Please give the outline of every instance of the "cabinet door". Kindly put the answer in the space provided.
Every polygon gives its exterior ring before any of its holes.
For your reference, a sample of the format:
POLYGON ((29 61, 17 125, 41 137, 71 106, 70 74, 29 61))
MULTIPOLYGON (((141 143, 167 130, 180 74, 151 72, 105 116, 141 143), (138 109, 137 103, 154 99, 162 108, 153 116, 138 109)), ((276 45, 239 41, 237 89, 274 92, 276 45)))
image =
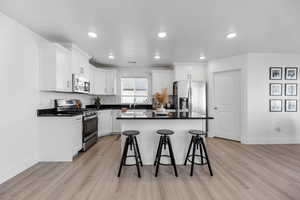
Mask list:
POLYGON ((111 134, 113 132, 112 129, 112 121, 111 110, 103 110, 99 112, 99 115, 101 116, 98 116, 99 118, 98 135, 101 136, 103 136, 111 134))
POLYGON ((105 71, 99 69, 95 69, 94 74, 93 80, 94 82, 94 86, 95 94, 99 95, 103 95, 106 94, 106 80, 105 75, 106 75, 105 71))
POLYGON ((73 74, 80 74, 80 53, 74 49, 72 49, 72 53, 70 54, 72 54, 71 65, 71 70, 73 74))
POLYGON ((117 94, 116 93, 116 72, 114 71, 108 70, 110 71, 106 71, 106 76, 105 74, 106 82, 106 94, 113 95, 117 94))
POLYGON ((80 54, 80 58, 79 63, 80 63, 79 70, 81 75, 88 79, 89 79, 89 59, 86 55, 80 54))
POLYGON ((73 153, 74 155, 78 153, 82 148, 82 116, 76 116, 78 117, 74 117, 72 125, 72 131, 70 131, 70 133, 72 136, 72 145, 73 153))
POLYGON ((167 88, 168 90, 168 94, 170 94, 171 96, 173 89, 173 71, 169 70, 154 70, 156 71, 152 72, 152 93, 155 94, 156 92, 160 92, 163 90, 161 89, 167 88))
POLYGON ((90 71, 89 69, 90 73, 89 77, 90 85, 90 94, 98 94, 96 93, 95 84, 95 77, 96 69, 92 66, 90 64, 90 71))
POLYGON ((119 110, 112 110, 112 115, 111 113, 112 117, 112 131, 113 133, 117 133, 121 132, 121 128, 120 121, 116 119, 119 113, 119 110))
POLYGON ((71 83, 72 76, 71 75, 70 56, 70 53, 66 50, 58 47, 56 47, 56 88, 57 90, 66 91, 70 91, 72 90, 71 83))
POLYGON ((105 74, 105 85, 106 85, 105 89, 105 93, 108 94, 112 94, 112 80, 111 71, 106 71, 105 74))

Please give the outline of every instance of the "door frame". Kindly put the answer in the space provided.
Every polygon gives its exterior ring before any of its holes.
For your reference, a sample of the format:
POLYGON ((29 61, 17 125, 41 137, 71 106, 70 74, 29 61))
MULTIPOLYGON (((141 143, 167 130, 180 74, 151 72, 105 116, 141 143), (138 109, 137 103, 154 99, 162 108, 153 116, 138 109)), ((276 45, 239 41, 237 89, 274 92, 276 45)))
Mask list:
MULTIPOLYGON (((214 89, 215 85, 214 84, 214 80, 215 74, 225 72, 230 72, 239 71, 240 73, 240 80, 241 88, 240 95, 241 93, 240 102, 241 107, 240 110, 240 117, 241 119, 240 124, 241 122, 240 129, 241 134, 240 137, 240 142, 242 143, 246 143, 246 115, 246 93, 247 95, 246 86, 246 81, 245 70, 240 67, 236 67, 238 68, 233 68, 218 70, 209 72, 209 92, 208 109, 209 113, 211 113, 213 117, 215 117, 213 113, 215 113, 213 109, 215 100, 214 97, 214 89)), ((208 134, 210 138, 211 137, 216 137, 217 135, 215 131, 216 129, 215 121, 212 119, 209 123, 210 130, 208 134)))

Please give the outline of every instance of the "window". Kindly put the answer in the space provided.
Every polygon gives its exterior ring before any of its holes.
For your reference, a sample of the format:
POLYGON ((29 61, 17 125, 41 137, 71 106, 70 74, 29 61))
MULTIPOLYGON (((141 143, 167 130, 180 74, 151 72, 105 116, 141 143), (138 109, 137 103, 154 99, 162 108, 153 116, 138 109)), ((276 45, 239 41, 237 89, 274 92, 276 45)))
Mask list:
POLYGON ((121 103, 128 103, 130 104, 135 103, 139 104, 148 102, 148 82, 147 78, 121 78, 121 103))

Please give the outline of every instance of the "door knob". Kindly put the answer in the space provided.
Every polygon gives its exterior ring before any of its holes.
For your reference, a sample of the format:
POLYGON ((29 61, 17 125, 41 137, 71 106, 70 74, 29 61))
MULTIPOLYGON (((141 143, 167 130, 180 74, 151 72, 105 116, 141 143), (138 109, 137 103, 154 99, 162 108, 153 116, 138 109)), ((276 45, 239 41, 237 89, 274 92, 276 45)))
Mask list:
POLYGON ((218 107, 215 107, 212 109, 217 110, 218 110, 218 107))

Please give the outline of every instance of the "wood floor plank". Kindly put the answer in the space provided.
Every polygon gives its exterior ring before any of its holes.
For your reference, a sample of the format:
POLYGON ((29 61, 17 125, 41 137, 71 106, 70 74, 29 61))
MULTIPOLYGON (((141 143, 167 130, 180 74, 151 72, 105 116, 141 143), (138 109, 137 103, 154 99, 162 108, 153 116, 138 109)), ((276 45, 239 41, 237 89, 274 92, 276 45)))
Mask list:
POLYGON ((172 167, 164 166, 160 168, 159 177, 154 177, 155 168, 151 166, 145 166, 141 168, 142 177, 138 179, 135 167, 125 167, 120 178, 116 177, 120 159, 120 136, 108 136, 100 139, 88 152, 81 154, 71 163, 39 163, 6 182, 0 185, 0 200, 113 200, 183 200, 190 199, 213 200, 298 200, 300 196, 300 145, 243 145, 237 142, 224 140, 217 138, 207 138, 207 147, 214 173, 212 178, 206 166, 196 166, 193 177, 189 177, 190 166, 178 166, 179 177, 175 177, 172 167))

